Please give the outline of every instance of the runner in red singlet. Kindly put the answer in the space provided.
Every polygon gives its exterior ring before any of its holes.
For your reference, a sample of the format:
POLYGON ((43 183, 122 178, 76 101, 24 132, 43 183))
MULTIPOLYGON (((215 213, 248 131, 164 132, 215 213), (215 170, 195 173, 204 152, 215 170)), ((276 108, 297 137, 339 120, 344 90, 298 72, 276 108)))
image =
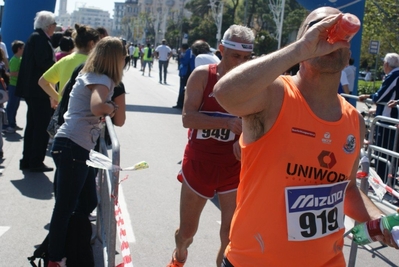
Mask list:
POLYGON ((187 255, 187 249, 192 242, 198 227, 200 216, 206 201, 216 194, 218 195, 222 217, 220 232, 221 246, 215 263, 219 267, 222 261, 225 248, 229 241, 228 237, 231 219, 235 209, 236 192, 239 181, 240 165, 240 152, 237 140, 242 130, 241 119, 226 112, 218 103, 213 95, 213 87, 220 78, 233 68, 250 59, 253 48, 254 36, 252 30, 244 26, 232 25, 224 34, 222 42, 219 48, 223 55, 221 62, 217 64, 200 66, 191 74, 187 84, 183 109, 183 127, 189 128, 187 145, 184 154, 182 165, 178 178, 182 183, 180 206, 180 224, 175 234, 176 247, 168 267, 182 267, 186 261, 187 255))

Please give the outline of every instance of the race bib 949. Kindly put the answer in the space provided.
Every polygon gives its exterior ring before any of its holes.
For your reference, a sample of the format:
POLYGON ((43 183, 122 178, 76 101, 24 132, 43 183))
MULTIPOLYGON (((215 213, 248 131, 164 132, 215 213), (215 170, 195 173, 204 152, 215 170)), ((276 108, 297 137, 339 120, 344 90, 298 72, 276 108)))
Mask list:
POLYGON ((285 191, 287 220, 288 241, 305 241, 320 238, 331 234, 338 231, 344 227, 344 210, 343 212, 345 192, 349 181, 343 181, 343 182, 327 185, 287 187, 285 191))
MULTIPOLYGON (((214 139, 218 141, 225 142, 233 141, 235 138, 235 134, 231 131, 228 129, 197 129, 196 139, 214 139)), ((235 118, 236 116, 226 113, 215 111, 203 111, 201 110, 200 112, 208 116, 214 117, 235 118)))
POLYGON ((196 138, 199 139, 208 139, 210 138, 215 139, 219 141, 226 142, 231 141, 235 139, 235 134, 228 129, 198 129, 196 138))

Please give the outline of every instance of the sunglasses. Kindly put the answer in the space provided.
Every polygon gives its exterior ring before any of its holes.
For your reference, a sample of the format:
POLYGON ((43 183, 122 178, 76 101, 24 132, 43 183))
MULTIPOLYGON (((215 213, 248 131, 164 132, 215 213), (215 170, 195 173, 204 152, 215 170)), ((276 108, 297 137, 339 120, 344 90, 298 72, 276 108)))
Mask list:
POLYGON ((320 19, 312 21, 307 24, 307 29, 311 28, 311 27, 322 20, 323 19, 320 19))

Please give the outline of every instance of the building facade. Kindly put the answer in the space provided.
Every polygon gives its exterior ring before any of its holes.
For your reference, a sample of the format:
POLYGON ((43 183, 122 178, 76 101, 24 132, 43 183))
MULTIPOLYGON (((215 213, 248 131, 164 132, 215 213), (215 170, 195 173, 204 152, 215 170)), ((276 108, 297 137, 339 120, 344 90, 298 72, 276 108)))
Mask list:
POLYGON ((116 36, 121 36, 123 31, 122 30, 122 19, 124 18, 125 14, 125 3, 123 2, 115 2, 114 5, 113 23, 112 28, 111 35, 116 36))
MULTIPOLYGON (((61 2, 60 4, 60 8, 58 17, 56 19, 58 24, 64 29, 73 28, 75 23, 81 24, 88 25, 94 28, 101 27, 106 28, 110 33, 113 26, 113 21, 110 16, 110 12, 94 7, 80 7, 74 11, 70 14, 66 12, 66 8, 65 6, 65 11, 61 12, 61 2)), ((66 5, 66 0, 64 0, 65 4, 66 5)))
POLYGON ((58 14, 61 15, 67 14, 67 0, 60 0, 59 5, 59 10, 58 14))
POLYGON ((66 12, 67 0, 60 0, 60 6, 57 21, 64 29, 69 28, 73 28, 74 23, 89 25, 93 27, 105 27, 111 35, 123 38, 130 42, 139 43, 145 43, 150 42, 157 46, 165 36, 168 21, 179 23, 183 17, 188 17, 191 15, 184 10, 184 6, 189 0, 126 0, 123 2, 114 2, 113 19, 108 11, 93 7, 87 7, 83 6, 74 11, 70 14, 66 12), (147 36, 151 36, 150 40, 147 36))
POLYGON ((115 3, 115 10, 120 11, 117 16, 114 12, 114 22, 113 29, 117 30, 113 34, 121 36, 130 42, 139 43, 145 43, 150 42, 156 45, 160 43, 163 38, 164 40, 168 21, 172 21, 178 23, 183 17, 188 17, 191 15, 186 11, 184 10, 184 6, 189 0, 126 0, 122 6, 121 3, 115 3), (151 40, 149 40, 148 35, 152 36, 151 40), (118 23, 116 18, 118 15, 118 23))

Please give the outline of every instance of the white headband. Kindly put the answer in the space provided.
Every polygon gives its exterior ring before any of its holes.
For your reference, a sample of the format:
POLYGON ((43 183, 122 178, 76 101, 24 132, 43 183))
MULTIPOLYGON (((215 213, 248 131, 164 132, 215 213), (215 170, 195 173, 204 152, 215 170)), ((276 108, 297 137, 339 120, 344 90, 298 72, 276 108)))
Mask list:
POLYGON ((224 47, 229 48, 236 50, 248 52, 252 52, 253 50, 253 44, 241 43, 236 42, 228 40, 221 40, 221 44, 222 43, 224 47))

